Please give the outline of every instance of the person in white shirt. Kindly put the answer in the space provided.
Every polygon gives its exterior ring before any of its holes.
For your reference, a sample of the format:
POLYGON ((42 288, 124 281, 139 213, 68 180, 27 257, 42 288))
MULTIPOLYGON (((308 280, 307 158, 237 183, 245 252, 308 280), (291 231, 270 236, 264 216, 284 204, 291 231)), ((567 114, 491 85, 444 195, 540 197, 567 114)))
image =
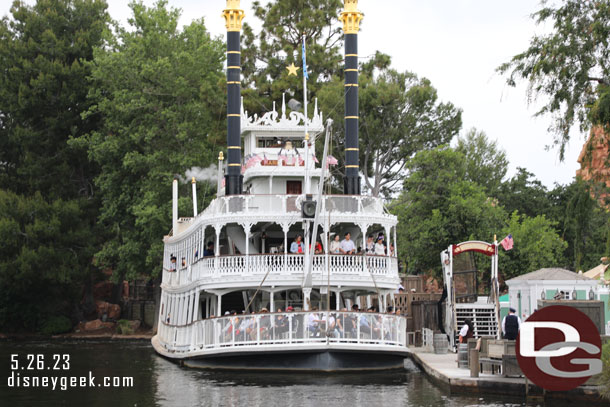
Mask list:
POLYGON ((341 241, 340 246, 340 250, 342 254, 354 254, 356 250, 356 248, 354 242, 350 240, 351 236, 349 232, 345 233, 345 239, 341 241))
POLYGON ((385 255, 385 246, 383 243, 383 239, 384 239, 383 235, 379 235, 378 240, 377 238, 377 243, 375 243, 375 255, 385 255))
POLYGON ((332 254, 337 254, 341 253, 340 248, 340 238, 339 234, 335 234, 333 242, 332 240, 329 247, 331 255, 332 254))

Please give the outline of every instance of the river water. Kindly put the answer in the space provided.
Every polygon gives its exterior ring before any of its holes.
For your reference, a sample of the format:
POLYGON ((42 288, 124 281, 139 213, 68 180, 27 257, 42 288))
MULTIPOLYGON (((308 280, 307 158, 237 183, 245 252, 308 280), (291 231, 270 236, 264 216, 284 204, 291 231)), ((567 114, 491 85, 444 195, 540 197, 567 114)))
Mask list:
POLYGON ((525 405, 520 398, 512 399, 502 396, 452 395, 432 383, 409 361, 405 370, 380 373, 324 374, 302 374, 290 373, 274 374, 207 371, 184 368, 156 355, 148 342, 90 342, 23 342, 1 341, 0 346, 0 360, 2 375, 0 387, 0 406, 112 406, 262 406, 343 406, 347 407, 434 406, 460 407, 489 406, 505 407, 525 405), (52 377, 85 376, 89 387, 90 374, 94 379, 94 387, 70 388, 68 379, 56 379, 56 390, 52 389, 52 377), (25 376, 49 377, 48 387, 23 387, 25 376), (133 387, 114 387, 115 377, 133 377, 133 387), (103 387, 104 377, 108 377, 110 387, 103 387), (64 380, 65 390, 61 389, 61 380, 64 380), (19 379, 22 387, 15 387, 19 379))

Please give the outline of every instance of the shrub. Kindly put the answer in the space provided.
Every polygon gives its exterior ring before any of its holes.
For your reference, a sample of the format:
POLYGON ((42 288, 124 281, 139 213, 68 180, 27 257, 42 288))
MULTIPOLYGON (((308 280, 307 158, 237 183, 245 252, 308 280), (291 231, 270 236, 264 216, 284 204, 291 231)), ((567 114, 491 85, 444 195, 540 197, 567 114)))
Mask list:
POLYGON ((131 326, 131 324, 129 320, 122 319, 117 322, 117 333, 119 334, 126 335, 133 334, 133 330, 131 326))
POLYGON ((40 331, 43 335, 52 335, 70 332, 72 329, 72 324, 69 318, 62 316, 52 316, 42 323, 40 331))
POLYGON ((602 358, 603 368, 599 382, 601 386, 601 393, 603 398, 610 400, 610 342, 608 342, 603 345, 602 350, 602 358))

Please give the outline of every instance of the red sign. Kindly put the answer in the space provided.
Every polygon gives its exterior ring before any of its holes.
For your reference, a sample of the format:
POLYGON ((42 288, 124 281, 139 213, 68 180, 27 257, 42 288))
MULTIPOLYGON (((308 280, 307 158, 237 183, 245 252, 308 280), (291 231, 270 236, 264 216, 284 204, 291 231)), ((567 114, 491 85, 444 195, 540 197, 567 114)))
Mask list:
POLYGON ((525 376, 537 385, 545 389, 555 391, 566 391, 577 387, 585 382, 593 375, 602 372, 601 349, 601 340, 600 335, 595 325, 587 315, 573 307, 556 305, 543 308, 537 311, 521 324, 520 330, 516 344, 517 360, 525 376))
POLYGON ((452 248, 453 254, 454 256, 461 253, 472 251, 481 253, 488 256, 493 256, 496 251, 494 245, 485 242, 477 241, 469 241, 453 245, 452 248))

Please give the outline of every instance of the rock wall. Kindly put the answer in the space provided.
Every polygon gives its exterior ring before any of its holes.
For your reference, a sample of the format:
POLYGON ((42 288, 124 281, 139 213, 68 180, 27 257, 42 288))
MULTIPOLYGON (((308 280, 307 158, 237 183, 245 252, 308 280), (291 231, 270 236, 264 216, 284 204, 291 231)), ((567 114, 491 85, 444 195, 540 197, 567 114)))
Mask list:
MULTIPOLYGON (((600 126, 593 127, 587 140, 584 145, 578 158, 581 168, 576 171, 576 175, 586 181, 592 180, 603 183, 610 189, 610 135, 600 126)), ((593 196, 603 204, 608 205, 607 200, 610 199, 610 194, 603 192, 597 196, 593 196)))

